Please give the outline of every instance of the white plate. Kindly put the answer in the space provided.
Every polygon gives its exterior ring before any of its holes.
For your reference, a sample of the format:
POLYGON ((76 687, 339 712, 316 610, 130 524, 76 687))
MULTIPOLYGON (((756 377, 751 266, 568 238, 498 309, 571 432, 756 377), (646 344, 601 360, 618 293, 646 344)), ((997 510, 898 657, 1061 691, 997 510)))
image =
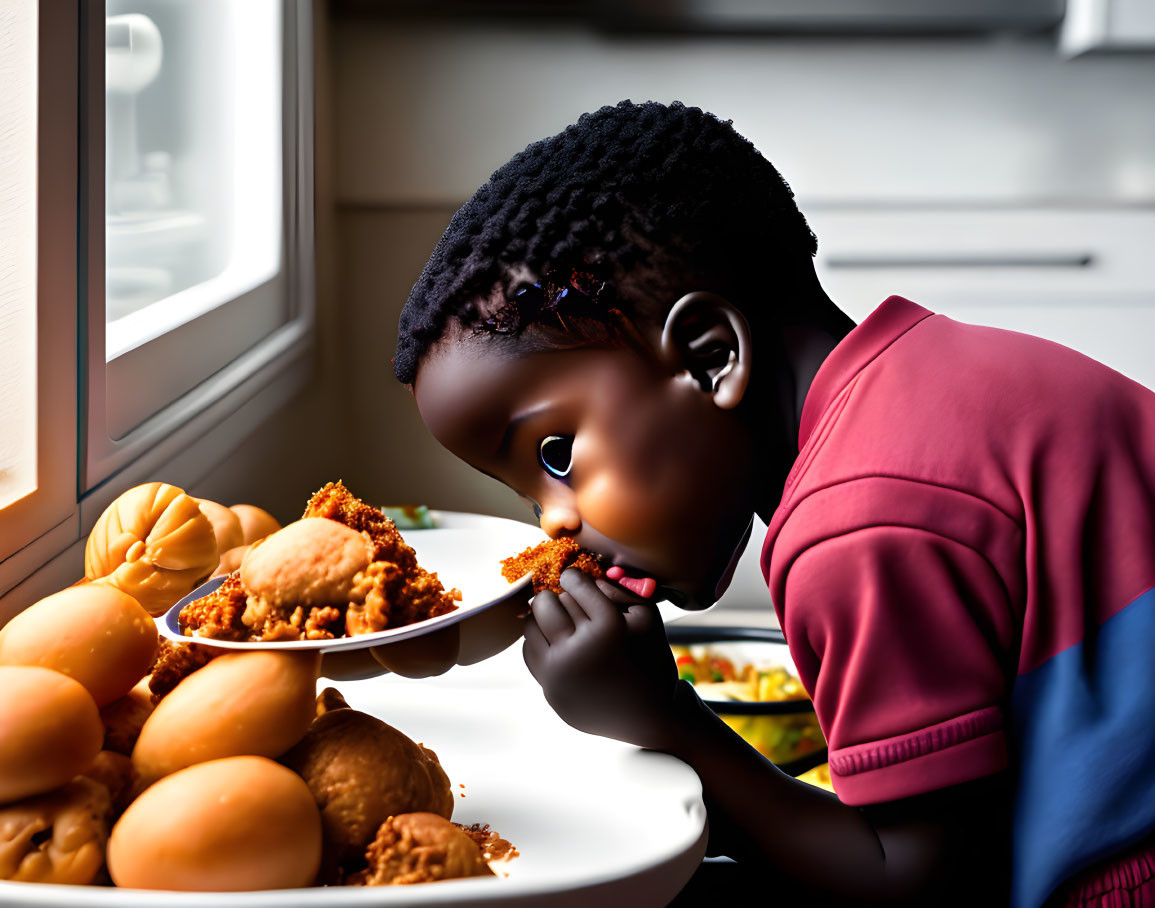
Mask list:
POLYGON ((447 614, 407 625, 373 633, 325 640, 257 641, 228 641, 181 633, 178 614, 186 604, 209 593, 223 582, 223 577, 211 580, 173 606, 157 623, 161 635, 180 642, 199 642, 230 649, 270 649, 336 651, 361 649, 423 635, 450 626, 508 599, 531 583, 529 574, 511 584, 501 576, 500 561, 546 539, 539 527, 511 520, 486 516, 435 512, 443 525, 434 529, 403 531, 404 540, 415 549, 419 565, 436 574, 447 589, 457 587, 463 597, 456 610, 447 614))
POLYGON ((358 906, 493 905, 544 906, 562 908, 595 905, 659 906, 667 904, 691 876, 705 852, 706 832, 700 782, 690 768, 673 757, 582 734, 566 727, 550 710, 520 660, 520 653, 512 650, 478 666, 460 667, 432 681, 412 681, 394 676, 339 685, 352 706, 373 713, 436 751, 451 780, 458 806, 452 819, 462 823, 485 823, 515 845, 521 855, 509 862, 493 862, 497 877, 391 887, 300 889, 250 893, 167 893, 94 887, 0 883, 0 904, 34 908, 306 908, 358 906), (486 679, 501 680, 499 688, 486 679))

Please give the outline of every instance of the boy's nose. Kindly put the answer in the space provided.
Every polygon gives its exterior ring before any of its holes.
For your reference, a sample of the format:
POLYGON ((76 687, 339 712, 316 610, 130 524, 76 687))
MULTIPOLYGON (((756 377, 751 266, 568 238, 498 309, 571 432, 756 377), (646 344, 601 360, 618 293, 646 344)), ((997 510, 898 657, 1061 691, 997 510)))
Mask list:
POLYGON ((576 509, 562 504, 543 505, 540 520, 540 526, 552 540, 564 535, 574 535, 580 531, 582 524, 576 509))

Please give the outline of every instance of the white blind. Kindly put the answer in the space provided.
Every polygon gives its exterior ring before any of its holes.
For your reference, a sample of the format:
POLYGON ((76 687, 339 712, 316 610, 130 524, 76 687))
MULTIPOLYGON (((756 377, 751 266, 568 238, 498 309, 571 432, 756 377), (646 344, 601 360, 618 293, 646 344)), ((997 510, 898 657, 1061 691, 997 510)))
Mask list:
POLYGON ((37 483, 36 413, 37 393, 36 383, 37 143, 37 0, 4 0, 0 5, 0 124, 0 509, 34 491, 37 483))

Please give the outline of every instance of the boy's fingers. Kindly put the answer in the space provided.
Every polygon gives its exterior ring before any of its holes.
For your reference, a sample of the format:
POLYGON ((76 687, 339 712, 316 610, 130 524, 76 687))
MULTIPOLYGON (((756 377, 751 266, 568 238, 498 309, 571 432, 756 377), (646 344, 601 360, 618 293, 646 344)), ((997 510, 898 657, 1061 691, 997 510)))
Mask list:
POLYGON ((578 604, 589 619, 598 623, 620 621, 620 612, 618 607, 601 587, 601 582, 595 580, 582 571, 571 568, 562 573, 560 580, 562 587, 578 604))
POLYGON ((540 683, 537 667, 545 652, 550 646, 535 621, 532 618, 525 623, 523 650, 523 659, 532 676, 540 683))
POLYGON ((556 594, 548 591, 544 591, 533 598, 531 605, 533 617, 548 643, 553 644, 573 632, 575 628, 575 622, 556 594))
POLYGON ((643 632, 652 628, 656 623, 661 624, 661 618, 655 603, 644 601, 640 601, 631 605, 623 614, 624 620, 628 628, 634 632, 643 632))

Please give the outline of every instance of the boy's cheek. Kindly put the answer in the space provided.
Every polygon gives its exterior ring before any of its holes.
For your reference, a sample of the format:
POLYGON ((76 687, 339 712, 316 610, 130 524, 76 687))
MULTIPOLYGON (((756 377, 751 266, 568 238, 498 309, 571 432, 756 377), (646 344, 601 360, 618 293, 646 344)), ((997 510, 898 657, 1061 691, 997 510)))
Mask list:
POLYGON ((576 495, 576 501, 583 523, 587 523, 601 534, 624 546, 644 547, 654 542, 652 527, 659 515, 654 513, 654 505, 647 497, 642 483, 618 478, 608 473, 601 473, 586 480, 576 495))

